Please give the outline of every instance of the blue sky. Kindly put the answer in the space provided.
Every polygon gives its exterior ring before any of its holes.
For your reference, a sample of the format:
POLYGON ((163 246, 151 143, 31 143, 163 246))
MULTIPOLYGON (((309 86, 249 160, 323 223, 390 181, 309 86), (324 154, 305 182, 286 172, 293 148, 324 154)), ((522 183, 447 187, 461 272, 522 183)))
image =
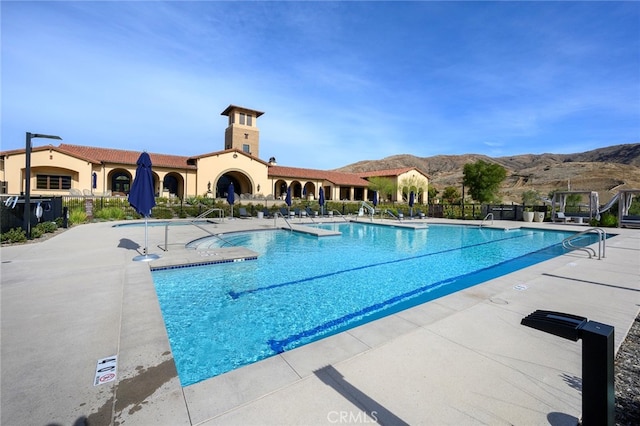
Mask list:
MULTIPOLYGON (((531 153, 573 153, 618 144, 640 142, 640 2, 74 2, 1 2, 2 150, 24 148, 25 131, 60 135, 66 143, 193 156, 223 149, 227 118, 219 115, 230 103, 266 112, 258 121, 261 137, 260 158, 276 157, 280 165, 325 169, 400 154, 427 156, 472 153, 503 156, 531 153)), ((53 142, 34 139, 35 145, 53 142)))

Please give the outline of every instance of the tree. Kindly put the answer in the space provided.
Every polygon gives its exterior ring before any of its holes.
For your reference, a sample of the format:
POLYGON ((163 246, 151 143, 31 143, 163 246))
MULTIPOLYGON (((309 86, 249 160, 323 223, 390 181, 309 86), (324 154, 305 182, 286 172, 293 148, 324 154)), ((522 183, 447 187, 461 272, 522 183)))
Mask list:
POLYGON ((460 193, 456 187, 450 186, 448 186, 444 188, 442 195, 442 199, 446 201, 447 203, 452 204, 459 202, 461 197, 460 193))
POLYGON ((427 180, 415 175, 413 175, 408 177, 404 177, 399 183, 399 187, 401 188, 403 196, 408 199, 410 191, 413 191, 417 199, 420 194, 424 193, 428 186, 427 180))
POLYGON ((369 189, 374 191, 378 191, 380 200, 385 201, 390 198, 396 191, 396 186, 393 180, 388 178, 374 176, 369 178, 369 189))
POLYGON ((436 197, 439 192, 435 187, 431 186, 429 186, 428 189, 428 198, 429 204, 432 204, 436 197))
POLYGON ((479 160, 474 163, 465 164, 463 171, 463 183, 468 189, 469 195, 475 200, 482 203, 496 200, 498 191, 501 183, 506 177, 506 170, 500 165, 493 163, 489 163, 482 160, 479 160))
POLYGON ((523 192, 522 195, 522 199, 523 205, 527 206, 531 206, 537 204, 540 198, 540 194, 539 191, 535 190, 531 189, 533 190, 528 190, 523 192))

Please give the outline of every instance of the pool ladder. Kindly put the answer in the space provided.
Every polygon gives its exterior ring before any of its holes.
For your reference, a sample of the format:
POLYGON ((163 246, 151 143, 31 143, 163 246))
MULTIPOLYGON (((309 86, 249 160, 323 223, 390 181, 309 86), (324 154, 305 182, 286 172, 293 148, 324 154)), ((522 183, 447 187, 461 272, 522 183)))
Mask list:
POLYGON ((606 232, 601 228, 591 228, 566 238, 562 242, 563 247, 568 250, 577 250, 586 252, 589 256, 589 258, 596 256, 596 251, 592 247, 584 246, 579 246, 573 245, 573 242, 583 238, 587 234, 594 232, 598 234, 598 247, 597 258, 599 260, 605 257, 606 242, 607 236, 606 232))

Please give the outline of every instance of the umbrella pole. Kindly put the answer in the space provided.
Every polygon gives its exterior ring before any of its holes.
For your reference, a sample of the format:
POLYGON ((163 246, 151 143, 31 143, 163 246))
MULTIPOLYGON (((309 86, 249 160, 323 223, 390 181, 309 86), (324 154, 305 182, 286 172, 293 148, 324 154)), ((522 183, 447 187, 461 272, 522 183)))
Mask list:
POLYGON ((144 256, 147 256, 148 252, 148 218, 145 214, 145 239, 144 256))

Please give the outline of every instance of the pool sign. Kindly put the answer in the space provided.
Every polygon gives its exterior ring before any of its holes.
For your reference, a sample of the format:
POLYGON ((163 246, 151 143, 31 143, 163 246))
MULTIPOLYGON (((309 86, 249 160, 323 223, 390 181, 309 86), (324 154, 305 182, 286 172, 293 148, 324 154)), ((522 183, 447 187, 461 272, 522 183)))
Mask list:
POLYGON ((525 284, 518 284, 514 286, 513 285, 513 289, 520 291, 523 291, 527 289, 529 287, 525 284))
POLYGON ((98 360, 96 368, 96 372, 94 380, 94 386, 100 385, 106 383, 113 381, 116 377, 117 363, 117 355, 108 357, 98 360))

